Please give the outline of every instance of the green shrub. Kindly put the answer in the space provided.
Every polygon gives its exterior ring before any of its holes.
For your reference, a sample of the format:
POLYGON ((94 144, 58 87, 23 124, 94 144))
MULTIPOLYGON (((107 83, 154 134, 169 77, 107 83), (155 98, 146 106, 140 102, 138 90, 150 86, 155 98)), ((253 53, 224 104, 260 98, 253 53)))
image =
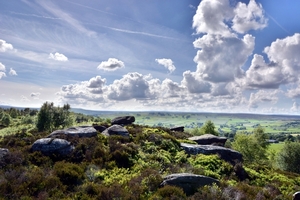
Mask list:
POLYGON ((153 200, 180 200, 187 199, 187 197, 182 189, 174 186, 167 185, 157 190, 150 199, 153 200))
POLYGON ((55 163, 55 164, 53 168, 55 173, 59 178, 61 182, 65 185, 70 186, 76 185, 80 183, 81 183, 84 178, 84 171, 80 166, 76 164, 70 163, 63 161, 62 161, 55 163))

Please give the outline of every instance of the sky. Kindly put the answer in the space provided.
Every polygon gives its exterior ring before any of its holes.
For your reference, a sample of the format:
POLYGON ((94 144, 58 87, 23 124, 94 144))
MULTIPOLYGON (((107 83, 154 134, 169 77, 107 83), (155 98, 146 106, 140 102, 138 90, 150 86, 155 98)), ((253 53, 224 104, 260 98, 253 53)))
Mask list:
POLYGON ((40 107, 46 101, 59 105, 69 103, 71 107, 95 110, 154 111, 213 112, 277 114, 300 114, 300 11, 300 0, 245 0, 241 1, 235 0, 123 0, 88 0, 49 0, 45 1, 33 0, 1 0, 0 5, 0 105, 31 107, 40 107))

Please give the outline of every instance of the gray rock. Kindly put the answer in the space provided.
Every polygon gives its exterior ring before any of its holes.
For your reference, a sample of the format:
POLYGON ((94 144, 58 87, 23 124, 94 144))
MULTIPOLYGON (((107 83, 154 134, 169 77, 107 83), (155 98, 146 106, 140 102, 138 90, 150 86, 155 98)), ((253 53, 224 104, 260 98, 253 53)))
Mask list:
POLYGON ((222 146, 224 146, 226 141, 227 141, 227 138, 225 137, 219 137, 212 134, 203 134, 205 135, 191 137, 189 138, 188 139, 196 142, 201 145, 207 145, 218 144, 222 146))
POLYGON ((179 173, 177 174, 173 174, 166 176, 161 184, 161 186, 169 185, 176 186, 182 188, 184 192, 188 195, 192 195, 193 193, 197 192, 198 188, 206 185, 210 185, 214 183, 218 184, 220 182, 219 181, 210 177, 205 176, 201 175, 192 174, 188 173, 179 173))
POLYGON ((120 116, 122 117, 117 117, 111 120, 111 124, 113 125, 115 124, 120 125, 124 125, 133 124, 131 123, 135 122, 135 117, 133 116, 120 116))
POLYGON ((62 139, 54 138, 43 138, 34 142, 31 148, 32 151, 39 151, 43 153, 45 155, 50 155, 54 154, 64 156, 71 154, 72 152, 75 148, 71 143, 66 140, 62 139))
POLYGON ((180 132, 184 132, 184 126, 180 126, 178 127, 170 128, 171 131, 180 132))
POLYGON ((118 135, 126 137, 129 137, 129 133, 128 130, 120 125, 113 125, 111 126, 102 132, 103 135, 108 136, 114 135, 118 135))
POLYGON ((57 130, 53 132, 48 136, 46 137, 50 138, 54 138, 59 137, 64 135, 69 136, 87 137, 92 137, 97 136, 97 130, 92 126, 80 126, 76 127, 71 127, 67 129, 63 130, 57 130))
POLYGON ((209 155, 214 154, 218 154, 221 158, 222 159, 234 165, 235 164, 241 162, 242 162, 242 154, 234 150, 227 148, 219 146, 209 145, 198 145, 183 143, 181 143, 181 147, 184 149, 187 154, 193 154, 191 155, 202 154, 209 155))
POLYGON ((2 165, 3 167, 5 164, 5 157, 9 154, 9 150, 5 148, 0 148, 0 169, 2 165))
POLYGON ((99 132, 103 132, 107 127, 99 125, 93 125, 94 128, 99 132))
POLYGON ((295 193, 293 195, 293 200, 300 200, 300 191, 299 191, 295 193))

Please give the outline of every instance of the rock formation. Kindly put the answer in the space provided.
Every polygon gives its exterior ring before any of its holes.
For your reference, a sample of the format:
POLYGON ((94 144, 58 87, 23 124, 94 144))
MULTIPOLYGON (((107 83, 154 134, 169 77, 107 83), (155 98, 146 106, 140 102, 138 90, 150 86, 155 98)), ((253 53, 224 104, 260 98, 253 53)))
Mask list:
POLYGON ((161 184, 161 186, 170 185, 176 186, 182 188, 184 192, 188 195, 192 195, 193 193, 197 192, 198 188, 206 185, 210 185, 214 183, 219 183, 219 181, 210 177, 205 176, 201 175, 192 174, 188 173, 180 173, 176 174, 173 174, 166 176, 161 184))
POLYGON ((217 154, 221 157, 220 158, 234 165, 235 164, 241 162, 242 162, 242 154, 234 150, 227 148, 219 146, 209 145, 198 145, 183 143, 181 143, 181 147, 185 150, 187 154, 193 154, 191 155, 202 154, 209 155, 213 154, 217 154))
POLYGON ((210 134, 203 134, 205 135, 191 137, 187 139, 197 142, 197 144, 204 145, 212 145, 216 144, 214 145, 224 146, 226 141, 227 141, 227 138, 225 137, 220 137, 210 134))
POLYGON ((112 125, 112 126, 103 131, 102 134, 106 136, 117 135, 123 136, 125 137, 129 137, 129 133, 128 130, 120 125, 112 125))
POLYGON ((87 137, 93 137, 97 135, 97 130, 92 126, 80 126, 76 127, 71 127, 67 129, 61 130, 57 130, 53 132, 48 136, 46 137, 51 138, 56 138, 64 135, 66 136, 70 136, 87 137))
POLYGON ((133 116, 120 116, 122 117, 117 117, 111 120, 111 124, 113 125, 117 124, 118 125, 128 125, 133 123, 134 121, 135 123, 135 117, 133 116))
POLYGON ((31 148, 31 151, 39 151, 43 153, 45 155, 49 156, 53 154, 63 156, 70 155, 75 148, 71 143, 66 140, 62 139, 54 138, 41 138, 43 139, 38 139, 38 140, 34 142, 31 148))

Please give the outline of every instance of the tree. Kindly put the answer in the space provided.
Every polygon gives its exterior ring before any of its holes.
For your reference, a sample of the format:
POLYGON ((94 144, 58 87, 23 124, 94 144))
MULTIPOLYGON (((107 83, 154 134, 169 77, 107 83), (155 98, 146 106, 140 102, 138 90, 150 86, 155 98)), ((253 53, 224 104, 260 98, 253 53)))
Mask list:
POLYGON ((12 120, 9 114, 7 113, 3 113, 2 118, 1 117, 0 121, 3 126, 9 126, 11 124, 12 120))
POLYGON ((253 134, 237 133, 234 138, 234 140, 232 143, 232 147, 243 155, 244 162, 248 163, 252 163, 255 162, 260 163, 266 161, 268 157, 267 156, 267 152, 269 145, 268 140, 267 142, 268 136, 264 131, 263 128, 259 126, 259 127, 255 128, 253 132, 253 134))
POLYGON ((220 134, 215 130, 215 126, 214 123, 210 120, 206 121, 205 123, 201 128, 201 132, 204 134, 212 134, 217 136, 220 134))
POLYGON ((298 173, 300 173, 300 167, 299 169, 300 163, 300 143, 296 142, 286 142, 283 148, 278 154, 277 159, 277 163, 279 167, 283 170, 298 173))
POLYGON ((72 121, 70 117, 70 111, 69 113, 70 105, 68 104, 64 105, 61 109, 58 105, 58 107, 55 107, 53 103, 45 102, 38 113, 38 118, 37 125, 38 131, 51 131, 60 127, 64 128, 67 126, 72 124, 72 121))

